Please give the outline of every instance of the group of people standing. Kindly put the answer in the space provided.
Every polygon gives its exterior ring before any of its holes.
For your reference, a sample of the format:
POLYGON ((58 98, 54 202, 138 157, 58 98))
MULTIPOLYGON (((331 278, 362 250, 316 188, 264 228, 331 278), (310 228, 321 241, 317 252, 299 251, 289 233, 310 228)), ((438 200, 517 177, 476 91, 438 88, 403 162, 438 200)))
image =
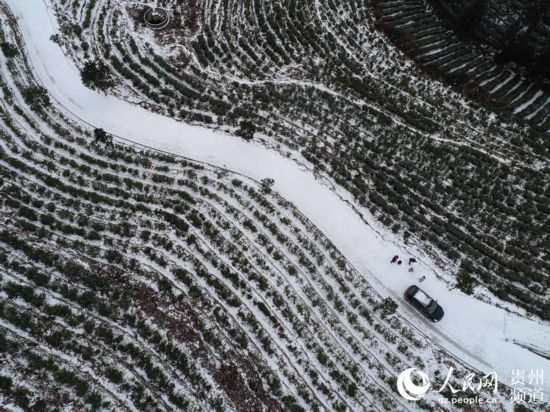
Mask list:
MULTIPOLYGON (((416 258, 410 257, 408 262, 409 268, 409 272, 413 272, 414 270, 413 264, 417 262, 416 258)), ((394 263, 398 263, 396 264, 401 265, 403 263, 400 259, 398 255, 396 255, 392 258, 391 262, 392 264, 394 263)), ((423 282, 426 278, 426 276, 423 276, 418 279, 419 282, 423 282)))

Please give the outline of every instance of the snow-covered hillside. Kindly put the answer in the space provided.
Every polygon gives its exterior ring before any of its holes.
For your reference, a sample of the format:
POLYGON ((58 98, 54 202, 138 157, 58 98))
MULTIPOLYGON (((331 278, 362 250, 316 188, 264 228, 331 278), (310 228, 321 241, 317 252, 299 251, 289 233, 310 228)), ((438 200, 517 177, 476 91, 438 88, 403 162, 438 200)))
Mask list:
MULTIPOLYGON (((440 385, 451 365, 457 370, 453 381, 456 387, 469 371, 498 373, 501 381, 511 384, 510 371, 544 369, 549 367, 547 308, 535 306, 547 298, 547 237, 544 233, 525 254, 493 242, 515 222, 525 223, 523 212, 511 213, 482 238, 472 223, 462 226, 470 211, 460 199, 438 201, 455 195, 456 171, 467 172, 469 185, 475 180, 520 189, 529 213, 538 207, 542 218, 532 232, 545 228, 548 218, 543 205, 548 183, 531 193, 529 189, 544 176, 547 159, 528 148, 518 152, 512 138, 522 135, 518 126, 498 124, 482 109, 473 109, 459 96, 441 88, 434 91, 452 97, 448 105, 464 106, 486 123, 460 119, 454 130, 426 130, 428 123, 410 122, 411 117, 389 106, 403 104, 400 98, 384 106, 361 86, 356 92, 327 82, 324 76, 304 78, 304 55, 295 55, 266 79, 247 72, 245 61, 190 61, 176 72, 160 64, 163 98, 141 87, 120 69, 120 84, 107 95, 85 88, 80 78, 81 57, 104 54, 113 37, 131 32, 132 24, 113 24, 135 17, 134 3, 80 2, 22 2, 10 0, 2 11, 2 37, 16 52, 2 60, 1 181, 2 200, 1 265, 1 335, 7 361, 0 372, 10 382, 1 402, 8 408, 24 408, 39 401, 72 408, 267 410, 318 409, 347 410, 453 409, 430 394, 419 403, 409 403, 395 391, 396 376, 409 366, 425 369, 440 385), (423 274, 422 287, 445 307, 445 320, 433 326, 405 302, 401 294, 423 274), (188 101, 167 95, 178 94, 192 72, 205 88, 188 101), (509 279, 504 262, 518 266, 534 258, 540 266, 528 267, 523 279, 509 279), (417 187, 412 182, 437 168, 443 174, 417 187), (254 123, 255 137, 251 142, 231 134, 243 134, 248 122, 254 123), (70 31, 81 22, 84 30, 76 42, 70 31), (497 292, 509 284, 520 290, 507 296, 497 292), (464 137, 461 131, 479 128, 479 137, 464 137), (394 184, 405 192, 400 196, 382 188, 394 184), (406 259, 416 257, 415 272, 407 272, 406 259), (473 240, 495 248, 475 252, 473 240), (402 266, 389 264, 394 253, 406 261, 402 266), (411 164, 400 157, 421 151, 411 164), (424 220, 409 219, 420 206, 424 220), (411 174, 410 180, 398 174, 401 165, 411 174), (446 154, 461 167, 445 165, 446 154), (300 101, 303 112, 288 112, 300 101), (392 148, 391 134, 402 132, 392 148), (264 90, 279 103, 265 101, 264 90), (318 123, 325 114, 334 124, 318 123), (88 50, 80 50, 80 40, 88 43, 88 50), (236 99, 247 107, 231 107, 236 99), (67 17, 78 19, 69 28, 67 17), (230 106, 231 117, 220 107, 230 106), (394 314, 391 301, 399 303, 394 314)), ((342 54, 356 55, 353 42, 346 34, 345 15, 317 1, 311 6, 342 54)), ((199 21, 176 33, 190 42, 181 49, 191 54, 210 24, 220 30, 221 3, 205 5, 199 21)), ((177 53, 161 36, 134 24, 133 30, 161 54, 177 53)), ((425 95, 412 110, 429 108, 440 126, 456 109, 435 108, 425 95)), ((491 409, 512 410, 509 388, 502 386, 491 409)), ((503 242, 536 240, 518 224, 503 242)), ((148 47, 129 36, 119 47, 136 48, 135 58, 148 47)), ((393 79, 384 70, 373 78, 393 90, 393 79)), ((481 196, 472 202, 483 206, 484 212, 499 208, 481 196)), ((146 73, 158 59, 142 58, 140 69, 146 73)), ((486 216, 477 215, 478 225, 489 225, 486 216)), ((121 53, 118 60, 137 70, 121 53)))
MULTIPOLYGON (((450 269, 461 290, 493 300, 511 302, 542 319, 549 320, 548 289, 550 276, 549 187, 547 176, 550 172, 548 136, 540 130, 515 121, 510 113, 489 111, 424 74, 378 30, 386 20, 396 27, 412 25, 425 0, 401 6, 399 1, 389 2, 377 18, 377 2, 316 0, 300 1, 159 1, 173 17, 170 26, 160 31, 149 29, 139 17, 144 5, 128 2, 97 2, 51 1, 51 18, 58 21, 57 40, 66 54, 80 68, 91 62, 100 62, 117 82, 109 93, 174 119, 190 122, 240 135, 273 148, 305 165, 351 194, 355 205, 408 243, 419 245, 444 267, 450 269)), ((454 73, 467 61, 466 73, 474 70, 487 90, 506 94, 513 110, 526 116, 537 113, 535 124, 543 124, 549 110, 544 93, 514 77, 503 86, 510 73, 496 69, 460 48, 443 35, 432 45, 433 32, 441 29, 421 26, 412 31, 428 30, 429 37, 413 47, 426 47, 426 61, 433 67, 432 57, 454 73), (451 44, 447 47, 437 46, 447 39, 451 44)), ((479 85, 471 85, 472 92, 482 92, 479 85)), ((412 36, 405 31, 404 40, 412 36)))

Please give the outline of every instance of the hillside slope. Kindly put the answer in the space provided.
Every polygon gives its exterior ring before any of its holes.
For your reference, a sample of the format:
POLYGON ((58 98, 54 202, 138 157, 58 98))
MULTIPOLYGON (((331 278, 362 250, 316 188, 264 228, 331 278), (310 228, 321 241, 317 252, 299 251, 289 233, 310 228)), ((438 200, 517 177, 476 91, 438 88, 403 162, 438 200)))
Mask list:
MULTIPOLYGON (((0 129, 0 294, 0 343, 4 361, 0 370, 2 408, 14 409, 205 410, 301 410, 392 409, 406 407, 395 391, 395 376, 410 363, 434 372, 441 363, 458 368, 454 383, 471 370, 420 333, 398 314, 386 313, 382 299, 308 220, 269 187, 269 182, 260 183, 202 163, 130 145, 114 142, 65 112, 33 78, 11 18, 3 8, 1 38, 18 51, 1 63, 2 95, 0 129)), ((431 399, 419 403, 427 408, 431 399)))
MULTIPOLYGON (((464 291, 495 300, 510 302, 541 318, 549 320, 550 248, 550 185, 548 181, 550 145, 546 133, 469 103, 459 94, 425 76, 376 30, 376 2, 360 1, 346 3, 318 0, 314 1, 261 2, 257 1, 163 2, 173 19, 168 27, 158 32, 147 27, 140 18, 143 7, 121 2, 114 7, 104 1, 79 4, 67 1, 53 2, 61 28, 57 40, 80 68, 87 62, 101 61, 117 81, 111 93, 170 117, 251 137, 315 168, 315 172, 350 192, 357 207, 365 209, 405 241, 420 246, 443 266, 453 268, 458 286, 464 291)), ((513 108, 543 127, 550 126, 550 100, 519 79, 519 86, 506 99, 513 102, 513 108)), ((391 0, 390 19, 414 23, 408 15, 422 7, 391 0)), ((487 88, 496 89, 508 74, 486 69, 478 60, 466 59, 468 64, 478 64, 487 88)), ((453 46, 436 60, 453 64, 453 46)))

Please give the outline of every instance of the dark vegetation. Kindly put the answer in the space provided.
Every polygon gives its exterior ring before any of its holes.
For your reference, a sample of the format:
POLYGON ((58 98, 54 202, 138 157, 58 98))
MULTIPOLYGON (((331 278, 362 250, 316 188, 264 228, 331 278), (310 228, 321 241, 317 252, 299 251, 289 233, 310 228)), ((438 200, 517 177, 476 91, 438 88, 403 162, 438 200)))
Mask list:
POLYGON ((18 51, 17 47, 13 44, 8 42, 1 42, 0 47, 5 57, 10 58, 17 56, 18 52, 18 51))
POLYGON ((81 71, 81 75, 82 81, 87 87, 98 90, 104 92, 111 88, 115 85, 115 82, 108 67, 104 63, 100 62, 89 61, 85 63, 81 71))
MULTIPOLYGON (((514 116, 522 123, 526 121, 543 137, 550 128, 550 90, 541 77, 533 71, 537 68, 546 73, 547 60, 542 64, 530 63, 530 69, 505 64, 505 54, 517 50, 516 46, 492 51, 487 47, 481 48, 476 46, 480 42, 465 41, 464 37, 455 34, 427 5, 427 0, 413 0, 406 3, 400 0, 375 0, 373 4, 377 20, 375 25, 390 38, 394 44, 415 60, 418 65, 433 78, 445 81, 475 101, 499 114, 503 120, 514 116)), ((474 24, 477 20, 472 16, 466 16, 464 21, 474 24)), ((471 14, 478 14, 474 7, 482 2, 471 2, 472 6, 471 14)), ((464 28, 472 37, 474 29, 464 28)), ((495 25, 502 22, 495 17, 495 25)), ((471 10, 465 6, 459 10, 471 10)))
POLYGON ((550 90, 550 3, 544 0, 430 0, 430 3, 448 25, 465 40, 483 44, 489 46, 496 54, 496 61, 502 63, 512 62, 524 68, 530 78, 547 84, 546 90, 550 90))

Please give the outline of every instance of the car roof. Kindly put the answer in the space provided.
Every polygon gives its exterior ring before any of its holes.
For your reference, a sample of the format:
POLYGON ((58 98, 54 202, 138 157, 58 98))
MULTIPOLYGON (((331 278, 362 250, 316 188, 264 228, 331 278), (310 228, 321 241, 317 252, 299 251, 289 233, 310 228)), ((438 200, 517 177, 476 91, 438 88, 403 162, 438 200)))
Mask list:
POLYGON ((425 306, 429 306, 432 301, 432 298, 430 297, 424 292, 423 292, 419 287, 413 296, 417 300, 425 306))

